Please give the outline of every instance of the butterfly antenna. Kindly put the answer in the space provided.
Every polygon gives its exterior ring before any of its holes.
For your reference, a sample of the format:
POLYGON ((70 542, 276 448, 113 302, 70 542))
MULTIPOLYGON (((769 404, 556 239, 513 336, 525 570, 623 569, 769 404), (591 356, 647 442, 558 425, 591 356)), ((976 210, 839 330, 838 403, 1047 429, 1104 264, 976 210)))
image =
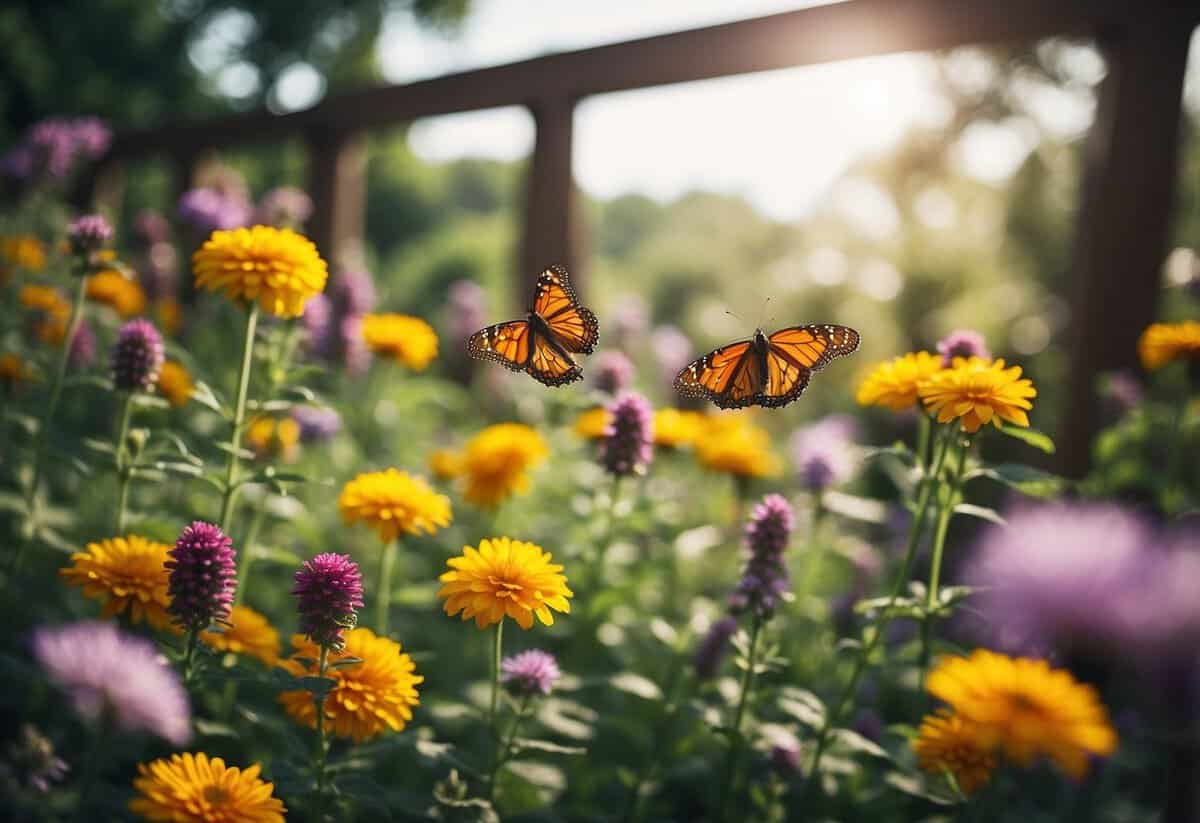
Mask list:
POLYGON ((760 323, 760 327, 771 324, 773 321, 773 317, 767 317, 766 314, 767 309, 771 300, 771 296, 768 295, 765 299, 760 312, 760 319, 766 316, 766 323, 760 323))
POLYGON ((725 313, 730 316, 733 317, 740 322, 743 322, 740 317, 731 311, 725 309, 725 313))

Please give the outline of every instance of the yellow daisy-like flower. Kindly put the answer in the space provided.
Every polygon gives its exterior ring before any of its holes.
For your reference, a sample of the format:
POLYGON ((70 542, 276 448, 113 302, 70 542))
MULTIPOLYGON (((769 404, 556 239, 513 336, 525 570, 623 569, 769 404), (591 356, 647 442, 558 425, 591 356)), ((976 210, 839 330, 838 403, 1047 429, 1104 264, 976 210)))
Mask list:
POLYGON ((876 405, 887 407, 893 411, 904 411, 917 403, 919 388, 929 377, 942 369, 941 355, 920 351, 901 356, 877 365, 859 386, 856 399, 861 406, 876 405))
POLYGON ((30 371, 24 362, 17 355, 9 353, 0 356, 0 382, 9 388, 13 388, 30 378, 30 371))
POLYGON ((130 317, 141 315, 145 310, 147 301, 144 291, 137 282, 126 277, 116 270, 104 270, 88 278, 86 286, 86 296, 89 300, 109 306, 115 310, 121 317, 130 317))
POLYGON ((781 460, 771 451, 770 437, 765 430, 753 424, 745 414, 722 414, 708 417, 701 433, 695 444, 696 455, 699 462, 708 469, 743 477, 764 477, 778 474, 782 468, 781 460))
POLYGON ((1026 411, 1032 408, 1031 400, 1037 393, 1030 379, 1021 377, 1022 369, 1018 366, 1006 367, 1003 359, 991 361, 973 357, 969 359, 955 358, 952 367, 930 375, 919 387, 920 397, 928 410, 937 414, 938 422, 945 423, 958 418, 964 432, 974 433, 990 421, 999 429, 1002 420, 1024 428, 1030 426, 1026 411))
POLYGON ((311 241, 292 230, 263 226, 215 231, 192 258, 196 285, 212 291, 221 291, 233 301, 257 302, 263 311, 278 317, 299 317, 303 312, 305 303, 325 288, 328 275, 326 264, 311 241))
MULTIPOLYGON (((413 662, 397 642, 377 635, 368 628, 360 627, 347 632, 345 650, 329 654, 326 677, 337 681, 325 699, 324 708, 326 726, 334 735, 351 738, 358 744, 387 730, 401 732, 412 718, 412 709, 420 703, 417 687, 425 678, 416 674, 413 662), (356 657, 363 662, 333 667, 334 662, 356 657)), ((318 672, 319 647, 303 635, 293 635, 294 655, 280 665, 295 676, 315 676, 318 672)), ((280 694, 280 700, 289 716, 299 723, 315 729, 316 715, 314 696, 310 691, 291 691, 280 694)))
POLYGON ((436 595, 445 599, 444 610, 449 616, 461 612, 463 621, 474 618, 479 629, 501 622, 508 615, 524 629, 532 628, 534 615, 545 625, 553 625, 552 609, 569 614, 572 593, 562 572, 563 566, 552 563, 552 555, 534 544, 502 537, 481 540, 478 550, 466 545, 461 556, 448 559, 449 570, 438 578, 444 584, 436 595))
POLYGON ((258 660, 269 666, 275 666, 280 658, 281 644, 279 632, 272 626, 264 615, 246 606, 237 605, 232 607, 227 622, 231 625, 223 626, 221 631, 203 631, 199 636, 202 641, 215 650, 248 656, 258 660))
POLYGON ((1153 324, 1146 328, 1139 339, 1138 348, 1139 356, 1144 368, 1151 371, 1156 370, 1177 359, 1200 359, 1200 322, 1189 321, 1174 324, 1159 323, 1153 324))
POLYGON ((611 416, 605 407, 597 407, 584 412, 577 418, 574 427, 574 432, 581 437, 588 439, 598 439, 604 437, 611 420, 611 416))
POLYGON ((165 361, 161 368, 157 385, 160 392, 172 406, 179 407, 186 405, 194 391, 194 385, 189 372, 184 365, 176 361, 165 361))
POLYGON ((452 515, 449 499, 433 490, 423 478, 410 475, 393 468, 384 471, 360 474, 344 486, 337 502, 345 525, 362 522, 373 528, 384 542, 391 542, 401 534, 433 534, 450 523, 452 515))
POLYGON ((677 448, 694 445, 701 435, 706 424, 706 416, 697 412, 668 408, 664 408, 655 411, 653 423, 654 445, 670 448, 677 448))
POLYGON ((23 269, 28 272, 39 272, 46 266, 46 252, 44 244, 35 237, 27 235, 0 237, 0 283, 5 282, 13 270, 17 268, 23 269))
POLYGON ((1037 756, 1046 755, 1072 778, 1081 779, 1087 771, 1089 755, 1110 756, 1117 748, 1117 735, 1109 721, 1107 712, 1094 689, 1075 680, 1069 671, 1052 669, 1044 659, 1014 658, 986 650, 977 650, 969 657, 944 657, 929 673, 926 686, 929 693, 950 705, 958 716, 974 730, 980 748, 999 749, 1020 766, 1029 766, 1037 756))
POLYGON ((167 823, 284 823, 287 810, 281 800, 273 796, 274 785, 260 779, 261 767, 255 764, 245 769, 227 767, 223 759, 200 753, 184 753, 138 765, 139 777, 134 779, 133 785, 138 794, 129 804, 130 810, 145 820, 167 823))
POLYGON ((127 612, 134 625, 144 620, 156 629, 176 630, 166 609, 170 601, 168 593, 168 571, 165 567, 171 547, 136 535, 128 535, 88 544, 86 551, 71 554, 72 566, 60 570, 60 574, 73 585, 80 586, 87 597, 101 601, 103 605, 102 615, 107 617, 127 612))
POLYGON ((429 469, 434 476, 443 480, 453 479, 462 473, 462 456, 453 450, 445 449, 439 449, 431 453, 428 460, 429 469))
POLYGON ((18 301, 26 308, 37 314, 33 327, 34 335, 43 342, 53 345, 61 344, 65 338, 71 310, 71 305, 56 288, 44 285, 30 284, 22 287, 18 295, 18 301))
POLYGON ((245 437, 247 445, 260 457, 277 455, 287 460, 295 458, 300 438, 300 428, 298 423, 290 418, 277 419, 267 416, 261 416, 253 419, 247 427, 245 437))
POLYGON ((462 463, 465 499, 480 508, 493 509, 515 493, 524 493, 529 487, 529 470, 546 459, 550 451, 543 437, 534 428, 518 423, 502 423, 487 427, 474 436, 465 447, 462 463))
POLYGON ((970 795, 987 784, 997 765, 997 760, 992 749, 982 745, 982 737, 973 725, 945 709, 940 710, 924 718, 912 746, 921 768, 929 773, 940 774, 949 771, 964 794, 970 795))
POLYGON ((399 314, 368 314, 363 317, 361 328, 362 337, 368 348, 377 355, 389 357, 415 371, 422 371, 437 357, 438 341, 436 333, 430 324, 420 318, 399 314))

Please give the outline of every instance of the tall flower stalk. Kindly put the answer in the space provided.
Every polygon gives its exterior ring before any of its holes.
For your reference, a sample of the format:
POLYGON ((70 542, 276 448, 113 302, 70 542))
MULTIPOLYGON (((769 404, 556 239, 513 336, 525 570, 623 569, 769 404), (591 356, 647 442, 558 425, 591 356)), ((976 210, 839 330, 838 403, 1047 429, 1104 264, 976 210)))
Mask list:
POLYGON ((749 637, 749 645, 744 669, 739 688, 739 696, 730 730, 730 742, 726 759, 717 819, 723 823, 727 818, 736 787, 739 762, 744 741, 742 729, 747 707, 751 702, 757 673, 759 645, 764 620, 756 614, 752 620, 749 637))
POLYGON ((489 713, 489 727, 492 738, 492 759, 488 789, 489 800, 494 801, 496 789, 496 780, 503 755, 501 750, 503 746, 498 713, 502 666, 503 632, 504 621, 502 617, 496 624, 494 633, 491 660, 491 673, 492 677, 489 713))
POLYGON ((946 436, 948 449, 953 448, 955 452, 954 464, 946 481, 939 490, 940 503, 937 522, 935 526, 929 580, 927 587, 924 615, 920 628, 921 646, 920 670, 923 678, 929 667, 936 616, 945 545, 950 519, 959 500, 967 457, 970 450, 970 438, 960 435, 954 425, 946 436))
POLYGON ((158 380, 164 360, 164 349, 161 335, 149 321, 138 319, 122 325, 112 351, 111 368, 113 385, 120 398, 121 410, 117 436, 114 446, 118 488, 118 504, 116 514, 116 534, 124 534, 129 492, 137 456, 129 447, 129 429, 133 409, 139 392, 150 390, 158 380))
POLYGON ((227 461, 220 513, 218 522, 224 530, 230 529, 238 488, 238 476, 242 433, 245 423, 245 413, 252 366, 254 346, 259 310, 257 305, 253 305, 248 309, 243 341, 242 353, 227 461))
POLYGON ((381 543, 378 569, 375 624, 376 632, 382 636, 386 636, 388 631, 391 596, 391 584, 398 547, 398 541, 394 540, 381 543))

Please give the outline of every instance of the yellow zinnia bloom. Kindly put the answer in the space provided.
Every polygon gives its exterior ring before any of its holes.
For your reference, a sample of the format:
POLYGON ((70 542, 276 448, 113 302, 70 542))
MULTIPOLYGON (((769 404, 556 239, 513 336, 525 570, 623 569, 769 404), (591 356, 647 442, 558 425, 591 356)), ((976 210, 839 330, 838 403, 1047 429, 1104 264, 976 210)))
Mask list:
POLYGON ((705 426, 695 444, 696 457, 701 464, 711 470, 743 477, 764 477, 778 474, 782 468, 780 459, 772 453, 769 435, 765 430, 753 424, 746 414, 716 414, 705 418, 705 426))
POLYGON ((1052 669, 1044 659, 1014 658, 986 650, 977 650, 969 657, 943 657, 929 673, 926 685, 928 692, 950 705, 963 722, 971 724, 980 747, 999 749, 1020 766, 1028 766, 1040 755, 1047 756, 1072 778, 1081 779, 1087 771, 1089 757, 1111 755, 1117 747, 1117 735, 1094 688, 1078 682, 1067 670, 1052 669))
POLYGON ((984 740, 974 725, 944 709, 923 718, 917 737, 911 743, 921 769, 934 774, 951 773, 964 794, 970 795, 987 784, 997 765, 997 760, 992 749, 984 745, 984 740))
POLYGON ((60 570, 60 574, 72 584, 82 587, 84 595, 103 602, 103 616, 108 617, 127 612, 135 625, 145 619, 153 628, 175 630, 167 610, 170 601, 168 593, 168 571, 165 566, 171 547, 136 535, 129 535, 87 544, 87 551, 71 554, 72 566, 60 570))
POLYGON ((138 795, 128 803, 131 811, 146 820, 168 823, 284 823, 286 810, 281 800, 273 796, 274 785, 260 779, 261 766, 257 763, 245 769, 227 767, 223 759, 200 753, 184 753, 138 765, 139 776, 132 783, 138 795))
POLYGON ((104 270, 88 278, 86 286, 86 297, 91 301, 110 306, 122 317, 131 317, 143 314, 146 307, 146 296, 140 285, 135 281, 114 270, 104 270))
POLYGON ((437 356, 438 340, 434 329, 425 321, 416 317, 399 314, 368 314, 363 317, 361 328, 362 337, 368 348, 375 354, 389 357, 415 371, 424 370, 437 356))
POLYGON ((238 605, 232 607, 226 626, 222 626, 220 631, 203 631, 199 636, 202 641, 215 650, 248 656, 258 660, 269 666, 274 666, 279 660, 281 645, 279 632, 272 626, 264 615, 246 606, 238 605))
POLYGON ((965 433, 975 433, 982 426, 990 422, 999 428, 1002 420, 1023 427, 1030 426, 1026 411, 1032 408, 1031 400, 1037 393, 1030 379, 1021 377, 1022 371, 1019 366, 1006 367, 1004 359, 989 361, 974 357, 969 359, 956 358, 951 368, 942 370, 932 375, 920 385, 919 394, 927 409, 937 415, 938 422, 945 423, 958 418, 965 433))
POLYGON ((46 266, 46 253, 44 244, 35 237, 27 235, 0 237, 0 283, 5 282, 13 270, 17 268, 23 269, 28 272, 39 272, 46 266))
POLYGON ((311 241, 292 230, 263 226, 215 231, 192 258, 196 285, 211 291, 220 291, 233 301, 257 302, 263 311, 278 317, 299 317, 303 312, 305 303, 325 288, 328 275, 326 264, 311 241))
POLYGON ((877 365, 860 385, 856 398, 859 405, 877 405, 886 407, 894 411, 904 411, 917 403, 919 386, 933 374, 943 369, 941 355, 921 351, 909 353, 877 365))
POLYGON ((1200 359, 1200 322, 1190 321, 1172 324, 1156 323, 1146 328, 1139 339, 1138 348, 1139 356, 1144 368, 1151 371, 1156 370, 1177 359, 1200 359))
POLYGON ((479 629, 501 622, 508 615, 524 629, 532 628, 534 615, 545 625, 553 625, 552 609, 565 613, 570 613, 569 599, 573 595, 562 572, 563 566, 552 563, 552 555, 535 544, 500 537, 481 540, 478 550, 465 545, 462 555, 447 560, 450 570, 438 577, 443 584, 436 596, 445 598, 444 611, 451 616, 461 611, 463 621, 474 618, 479 629))
POLYGON ((401 534, 433 534, 450 523, 452 515, 449 499, 433 490, 423 478, 410 475, 393 468, 384 471, 361 474, 345 485, 339 497, 338 504, 344 523, 349 525, 360 521, 374 529, 384 542, 391 542, 401 534))
POLYGON ((531 427, 517 423, 501 423, 484 428, 468 442, 463 455, 464 499, 482 508, 493 509, 514 494, 525 492, 529 486, 528 470, 545 460, 549 453, 548 446, 540 434, 531 427))
POLYGON ((611 420, 611 416, 607 409, 601 406, 583 412, 576 420, 574 427, 574 432, 581 437, 588 439, 598 439, 605 436, 611 420))
POLYGON ((706 424, 706 416, 697 412, 670 408, 664 408, 655 411, 653 425, 654 443, 658 446, 676 448, 694 445, 701 434, 706 424))
MULTIPOLYGON (((346 632, 344 651, 329 653, 326 677, 337 681, 324 700, 326 728, 339 737, 350 737, 358 744, 387 730, 401 732, 412 718, 412 709, 420 703, 417 687, 425 678, 416 674, 413 662, 397 642, 377 635, 368 628, 360 627, 346 632), (361 662, 335 667, 331 664, 347 658, 359 658, 361 662)), ((295 676, 316 676, 320 648, 305 636, 296 634, 292 639, 294 655, 280 665, 295 676)), ((316 724, 315 702, 312 692, 300 690, 281 693, 280 700, 288 715, 300 723, 313 729, 316 724)))
POLYGON ((65 338, 71 310, 71 305, 56 288, 44 285, 30 284, 22 287, 18 295, 18 301, 26 308, 36 313, 33 328, 34 335, 43 342, 53 345, 61 344, 65 338))
POLYGON ((462 456, 450 449, 439 449, 431 453, 428 461, 429 469, 435 477, 445 480, 452 479, 460 475, 462 470, 462 456))
POLYGON ((179 407, 186 405, 193 393, 194 387, 190 374, 184 365, 176 361, 165 361, 161 368, 157 385, 160 392, 169 402, 172 406, 179 407))

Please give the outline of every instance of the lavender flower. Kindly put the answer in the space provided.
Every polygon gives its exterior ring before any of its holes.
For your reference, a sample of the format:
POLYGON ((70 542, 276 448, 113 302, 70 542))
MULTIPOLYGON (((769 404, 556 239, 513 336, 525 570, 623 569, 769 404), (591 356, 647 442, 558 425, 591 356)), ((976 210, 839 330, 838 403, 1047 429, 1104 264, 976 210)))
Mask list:
POLYGON ((180 747, 190 739, 190 710, 186 693, 178 676, 166 663, 149 640, 122 633, 113 624, 85 621, 60 627, 43 627, 35 630, 33 638, 34 656, 51 681, 67 693, 76 712, 92 722, 108 716, 123 732, 148 731, 180 747))
POLYGON ((730 599, 731 612, 738 614, 751 609, 761 618, 770 618, 789 585, 789 572, 783 556, 794 527, 794 514, 788 502, 781 495, 773 494, 765 497, 753 510, 745 532, 745 540, 749 556, 742 578, 730 599))
POLYGON ((627 356, 618 351, 609 350, 598 353, 595 360, 593 383, 596 388, 603 392, 614 395, 629 387, 634 377, 634 366, 627 356))
POLYGON ((350 315, 343 318, 339 323, 337 341, 338 345, 337 351, 343 365, 351 375, 360 375, 366 372, 370 364, 372 355, 363 338, 361 331, 362 315, 350 315))
POLYGON ((737 629, 738 624, 733 616, 726 616, 712 623, 697 648, 693 660, 693 665, 697 677, 702 680, 710 679, 715 676, 729 649, 731 640, 737 629))
POLYGON ((169 554, 172 559, 164 563, 169 572, 168 593, 171 599, 168 610, 183 629, 190 631, 206 630, 215 621, 227 620, 231 610, 236 584, 236 554, 231 540, 218 526, 201 521, 195 521, 183 530, 169 554))
POLYGON ((332 328, 332 303, 325 294, 316 294, 305 305, 303 314, 300 321, 305 333, 305 345, 309 352, 318 357, 325 357, 331 349, 330 332, 332 328))
POLYGON ((7 748, 5 760, 0 766, 0 775, 15 788, 26 787, 42 794, 47 793, 53 784, 61 781, 69 773, 69 766, 56 752, 52 742, 31 724, 23 724, 20 739, 12 742, 7 748))
POLYGON ((330 439, 340 431, 342 423, 340 415, 333 408, 313 406, 295 406, 291 411, 290 416, 298 424, 300 431, 300 441, 306 443, 317 442, 330 439))
POLYGON ((854 471, 856 461, 853 453, 852 442, 857 430, 856 422, 848 415, 830 415, 811 425, 799 429, 792 435, 791 446, 793 457, 801 483, 810 491, 817 492, 846 481, 854 471))
POLYGON ((297 187, 289 186, 282 186, 270 190, 260 200, 257 211, 257 221, 262 224, 284 228, 300 228, 313 214, 313 202, 307 193, 297 187))
POLYGON ((90 365, 95 360, 97 348, 97 340, 91 325, 84 319, 79 324, 70 344, 68 356, 68 364, 70 368, 78 370, 90 365))
POLYGON ((618 476, 644 473, 653 456, 653 413, 649 402, 640 394, 628 393, 619 397, 607 406, 610 421, 601 444, 603 464, 609 473, 618 476))
POLYGON ((368 271, 361 269, 349 269, 341 272, 332 284, 331 292, 335 312, 341 317, 366 314, 374 309, 376 301, 376 292, 373 278, 368 271))
POLYGON ((111 141, 111 132, 103 122, 94 117, 74 118, 51 118, 37 122, 26 133, 20 143, 0 160, 6 174, 17 179, 28 180, 43 174, 54 180, 61 180, 69 176, 80 159, 95 159, 106 153, 111 141))
POLYGON ((232 229, 248 225, 252 220, 252 210, 248 203, 239 197, 229 195, 215 188, 202 187, 189 190, 181 196, 178 206, 178 216, 180 220, 201 235, 206 235, 215 230, 232 229))
POLYGON ((527 696, 539 693, 548 696, 562 675, 561 671, 554 656, 544 651, 534 649, 525 651, 504 659, 501 665, 501 679, 506 685, 509 691, 519 696, 527 696))
POLYGON ((981 334, 972 330, 955 330, 949 334, 937 343, 937 350, 942 356, 943 367, 949 367, 955 357, 971 358, 976 357, 990 359, 991 355, 981 334))
POLYGON ((357 620, 356 609, 363 607, 363 589, 361 573, 357 564, 349 556, 331 553, 323 553, 306 562, 295 575, 295 585, 291 593, 297 597, 300 616, 300 631, 316 643, 340 651, 344 646, 343 629, 355 627, 357 620))
POLYGON ((106 247, 111 243, 113 236, 113 229, 103 216, 96 214, 81 216, 69 226, 68 235, 72 250, 75 254, 85 256, 106 247))
POLYGON ((152 323, 139 317, 123 325, 118 332, 118 338, 112 350, 111 365, 114 384, 119 391, 148 391, 157 381, 164 359, 164 351, 162 337, 152 323))
POLYGON ((769 750, 768 759, 771 769, 782 776, 787 777, 797 776, 801 774, 801 750, 799 742, 792 734, 781 734, 776 737, 769 750))
POLYGON ((132 226, 135 239, 144 246, 148 247, 158 243, 168 242, 170 238, 170 225, 166 217, 159 212, 151 209, 141 210, 135 217, 132 226))

